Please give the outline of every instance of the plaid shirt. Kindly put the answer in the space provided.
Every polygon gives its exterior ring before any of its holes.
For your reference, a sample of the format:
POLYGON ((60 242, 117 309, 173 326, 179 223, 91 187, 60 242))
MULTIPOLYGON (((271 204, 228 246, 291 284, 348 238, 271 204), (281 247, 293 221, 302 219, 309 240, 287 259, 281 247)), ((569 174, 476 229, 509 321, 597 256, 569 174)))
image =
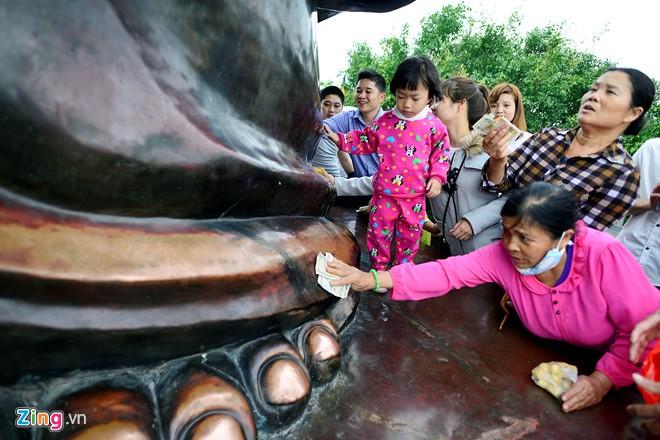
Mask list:
POLYGON ((542 181, 561 185, 578 197, 582 219, 587 225, 600 230, 610 226, 627 213, 635 201, 639 182, 639 173, 632 160, 623 147, 620 138, 600 152, 588 155, 567 158, 565 154, 576 135, 578 129, 564 130, 553 128, 546 128, 531 137, 509 156, 505 177, 499 184, 493 184, 486 178, 487 161, 482 171, 482 189, 491 192, 503 192, 524 187, 534 181, 542 181))

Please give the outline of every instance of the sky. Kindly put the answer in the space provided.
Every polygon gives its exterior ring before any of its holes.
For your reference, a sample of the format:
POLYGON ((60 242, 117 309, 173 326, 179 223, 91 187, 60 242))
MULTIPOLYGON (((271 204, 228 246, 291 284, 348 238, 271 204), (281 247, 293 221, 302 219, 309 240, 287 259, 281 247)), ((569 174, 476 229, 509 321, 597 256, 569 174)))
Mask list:
MULTIPOLYGON (((575 43, 576 47, 613 61, 620 66, 637 68, 656 80, 660 80, 660 2, 652 0, 601 1, 587 0, 555 0, 551 1, 517 0, 500 0, 493 2, 478 0, 464 0, 465 4, 471 8, 476 17, 484 16, 496 23, 505 23, 511 14, 516 11, 524 18, 519 32, 524 34, 531 29, 557 23, 563 23, 563 33, 575 43)), ((403 25, 409 23, 411 43, 419 32, 421 19, 448 4, 458 4, 456 0, 416 0, 412 4, 388 13, 364 13, 348 12, 339 14, 318 24, 316 31, 318 49, 320 80, 339 84, 341 77, 341 70, 345 69, 347 54, 356 41, 365 41, 374 49, 379 50, 379 42, 384 37, 399 34, 403 25)))

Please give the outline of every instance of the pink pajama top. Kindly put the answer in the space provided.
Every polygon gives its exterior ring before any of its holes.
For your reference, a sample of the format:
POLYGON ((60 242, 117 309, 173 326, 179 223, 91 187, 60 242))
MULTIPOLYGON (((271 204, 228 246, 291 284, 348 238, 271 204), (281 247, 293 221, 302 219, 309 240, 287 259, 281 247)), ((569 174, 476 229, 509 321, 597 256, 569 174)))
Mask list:
POLYGON ((565 281, 554 287, 549 287, 537 280, 535 276, 521 275, 515 268, 507 251, 499 241, 468 254, 418 265, 402 264, 391 269, 393 283, 392 300, 420 300, 444 295, 454 289, 495 282, 506 290, 523 324, 536 336, 564 341, 577 345, 606 351, 594 368, 606 375, 617 388, 632 384, 632 374, 640 369, 628 360, 630 340, 630 334, 637 323, 660 307, 660 293, 651 284, 637 261, 623 245, 607 233, 586 227, 580 220, 577 225, 572 265, 565 281))
POLYGON ((380 165, 373 179, 374 192, 393 197, 412 197, 425 195, 426 182, 432 177, 445 184, 449 165, 449 139, 446 127, 428 108, 427 113, 418 119, 403 119, 396 116, 393 110, 388 111, 363 130, 357 130, 344 134, 339 133, 339 150, 358 155, 377 153, 380 165))

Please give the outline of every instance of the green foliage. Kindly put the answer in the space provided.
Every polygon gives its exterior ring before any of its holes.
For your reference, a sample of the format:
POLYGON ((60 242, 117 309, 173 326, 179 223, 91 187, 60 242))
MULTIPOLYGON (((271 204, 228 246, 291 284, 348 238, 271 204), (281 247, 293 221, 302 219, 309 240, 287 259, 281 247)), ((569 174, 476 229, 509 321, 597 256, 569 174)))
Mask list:
MULTIPOLYGON (((353 92, 358 72, 365 68, 372 68, 383 74, 387 80, 391 79, 398 63, 408 56, 415 54, 428 56, 436 63, 441 77, 468 76, 491 87, 501 82, 512 82, 520 88, 523 94, 528 130, 535 131, 547 126, 574 127, 577 123, 577 112, 581 97, 595 79, 613 63, 576 49, 573 42, 562 34, 562 24, 556 24, 534 29, 522 36, 517 33, 523 19, 514 13, 505 24, 495 24, 485 17, 477 19, 465 4, 446 5, 439 11, 429 15, 422 20, 420 33, 412 45, 408 43, 409 28, 405 26, 401 34, 383 39, 380 44, 380 50, 377 54, 365 43, 357 43, 348 54, 348 67, 344 72, 343 88, 348 91, 347 103, 353 102, 353 92)), ((630 152, 634 152, 645 139, 660 136, 660 105, 657 101, 650 111, 648 127, 638 136, 624 138, 624 143, 630 152)), ((389 108, 394 105, 394 97, 389 94, 384 107, 389 108)))
MULTIPOLYGON (((409 25, 404 25, 401 36, 397 37, 395 36, 384 38, 381 42, 382 55, 375 55, 369 46, 365 43, 356 43, 354 47, 348 54, 348 63, 349 67, 344 72, 342 87, 346 92, 346 104, 353 105, 354 99, 354 91, 359 71, 369 68, 373 69, 380 73, 385 77, 386 81, 390 80, 394 74, 399 63, 409 56, 410 50, 408 42, 409 25)), ((394 106, 394 98, 389 92, 383 105, 384 108, 390 108, 394 106)))

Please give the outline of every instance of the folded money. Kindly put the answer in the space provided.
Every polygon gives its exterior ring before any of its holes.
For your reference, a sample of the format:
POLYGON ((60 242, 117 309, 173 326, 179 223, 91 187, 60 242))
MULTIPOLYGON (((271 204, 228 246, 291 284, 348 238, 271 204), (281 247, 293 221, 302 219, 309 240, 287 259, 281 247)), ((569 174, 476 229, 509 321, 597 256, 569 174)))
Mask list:
POLYGON ((575 366, 562 362, 555 362, 540 363, 532 372, 532 380, 540 387, 551 393, 554 397, 559 399, 563 393, 567 391, 577 380, 578 372, 575 366))
POLYGON ((327 273, 327 263, 334 260, 334 256, 330 253, 319 253, 316 259, 315 272, 318 276, 317 283, 325 290, 335 296, 342 298, 346 298, 350 289, 350 285, 336 286, 331 286, 329 281, 341 278, 337 276, 327 273))
POLYGON ((521 133, 521 130, 503 117, 496 117, 492 114, 487 113, 474 124, 472 130, 483 136, 495 129, 498 129, 505 126, 514 139, 518 137, 521 133))

